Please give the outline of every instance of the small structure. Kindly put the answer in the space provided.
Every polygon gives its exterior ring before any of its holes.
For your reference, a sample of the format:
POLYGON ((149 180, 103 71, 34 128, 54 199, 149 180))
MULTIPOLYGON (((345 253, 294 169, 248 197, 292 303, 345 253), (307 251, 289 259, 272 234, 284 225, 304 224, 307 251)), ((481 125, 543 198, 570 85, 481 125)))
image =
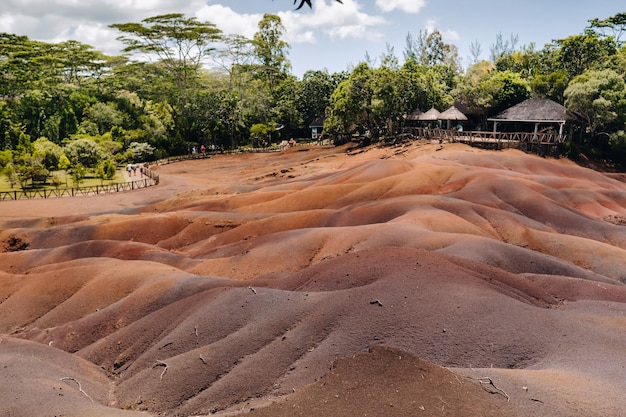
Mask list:
POLYGON ((543 130, 544 131, 552 130, 560 136, 564 134, 564 130, 565 124, 569 121, 574 120, 574 117, 569 114, 564 106, 550 99, 535 98, 526 100, 505 110, 494 117, 486 120, 493 123, 493 131, 497 133, 499 125, 507 124, 511 126, 505 130, 525 131, 529 131, 529 126, 533 126, 533 133, 538 133, 543 130))
POLYGON ((423 113, 420 109, 416 109, 411 113, 405 116, 405 120, 406 124, 410 126, 414 126, 418 125, 420 120, 419 118, 423 113))
POLYGON ((313 120, 309 126, 311 130, 311 139, 314 140, 320 140, 322 136, 323 128, 325 120, 325 116, 320 116, 313 120))
POLYGON ((462 114, 466 116, 468 120, 464 124, 464 126, 468 127, 468 130, 476 130, 480 131, 485 129, 486 118, 485 109, 480 109, 472 108, 460 101, 456 101, 454 105, 462 114))
POLYGON ((431 109, 424 113, 418 116, 418 120, 423 121, 436 121, 440 120, 439 117, 440 113, 436 108, 432 107, 431 109))
POLYGON ((432 107, 431 109, 426 112, 421 114, 417 117, 421 124, 432 127, 440 127, 440 121, 439 117, 440 113, 436 108, 432 107))
POLYGON ((453 105, 444 111, 439 114, 438 119, 447 122, 447 129, 451 128, 454 121, 456 126, 461 124, 457 122, 467 121, 468 119, 462 112, 453 105))

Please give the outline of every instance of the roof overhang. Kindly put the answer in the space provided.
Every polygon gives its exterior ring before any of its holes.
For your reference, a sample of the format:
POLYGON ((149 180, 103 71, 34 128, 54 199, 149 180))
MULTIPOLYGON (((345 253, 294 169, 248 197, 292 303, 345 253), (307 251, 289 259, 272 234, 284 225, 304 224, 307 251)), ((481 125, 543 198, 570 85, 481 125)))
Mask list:
POLYGON ((557 120, 542 119, 542 120, 512 119, 500 119, 490 118, 486 120, 492 122, 513 122, 534 123, 566 123, 568 120, 563 119, 557 120))

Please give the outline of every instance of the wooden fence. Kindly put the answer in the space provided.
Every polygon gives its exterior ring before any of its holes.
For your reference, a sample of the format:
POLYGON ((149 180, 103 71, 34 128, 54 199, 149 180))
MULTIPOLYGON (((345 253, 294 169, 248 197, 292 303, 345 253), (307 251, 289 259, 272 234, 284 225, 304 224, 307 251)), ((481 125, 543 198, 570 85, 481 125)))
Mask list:
POLYGON ((413 127, 406 130, 407 133, 416 138, 452 142, 464 143, 474 146, 497 149, 512 148, 519 149, 528 152, 535 152, 541 155, 552 154, 550 155, 558 156, 561 150, 561 145, 567 141, 567 135, 551 133, 531 132, 504 132, 482 131, 459 131, 455 129, 446 129, 413 127))
POLYGON ((0 201, 11 200, 68 197, 97 195, 111 193, 135 190, 159 184, 159 174, 145 167, 142 174, 146 177, 133 181, 92 186, 64 188, 32 189, 19 189, 0 192, 0 201))
POLYGON ((507 145, 525 143, 532 143, 548 145, 563 144, 567 139, 567 135, 554 133, 528 132, 504 132, 482 131, 459 131, 455 129, 433 129, 417 127, 407 129, 409 133, 421 139, 440 139, 452 142, 460 142, 472 144, 496 144, 507 145))

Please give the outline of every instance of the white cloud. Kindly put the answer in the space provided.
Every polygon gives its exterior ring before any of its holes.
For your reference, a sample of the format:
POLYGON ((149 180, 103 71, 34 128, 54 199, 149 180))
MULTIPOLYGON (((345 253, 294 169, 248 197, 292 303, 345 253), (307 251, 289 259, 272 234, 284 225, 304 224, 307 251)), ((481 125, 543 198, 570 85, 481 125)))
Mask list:
POLYGON ((407 13, 411 13, 415 14, 419 12, 426 4, 425 0, 376 0, 376 5, 384 12, 391 12, 397 10, 407 13))
MULTIPOLYGON (((317 43, 320 33, 335 39, 354 39, 377 40, 382 38, 382 32, 377 28, 387 23, 382 17, 369 15, 363 12, 359 4, 354 0, 344 0, 342 5, 332 0, 320 0, 314 3, 313 10, 309 11, 302 9, 298 12, 288 11, 278 13, 285 28, 285 39, 289 44, 308 43, 313 44, 317 43)), ((220 5, 205 5, 196 12, 195 16, 200 20, 212 22, 226 34, 238 34, 251 38, 258 29, 258 23, 262 18, 262 14, 246 14, 238 13, 229 7, 220 5)))
POLYGON ((437 21, 433 19, 426 21, 426 31, 431 34, 434 30, 438 30, 441 34, 444 41, 448 43, 453 43, 461 39, 461 38, 458 32, 450 29, 444 30, 437 28, 437 21))
POLYGON ((308 13, 296 13, 292 12, 280 13, 281 18, 289 33, 289 42, 296 43, 306 41, 312 37, 302 37, 300 33, 322 33, 334 39, 351 39, 380 40, 383 35, 379 28, 387 23, 384 18, 368 14, 362 11, 360 5, 354 0, 344 0, 342 5, 332 0, 322 0, 314 2, 313 11, 308 13))
POLYGON ((70 39, 80 39, 80 42, 93 46, 97 50, 109 55, 119 55, 124 46, 121 42, 117 41, 117 38, 121 33, 102 24, 82 24, 75 27, 69 28, 57 35, 51 42, 61 42, 70 39))
POLYGON ((206 5, 198 10, 195 14, 196 18, 201 21, 207 21, 213 23, 226 34, 236 34, 251 38, 258 29, 258 24, 262 18, 262 14, 241 14, 234 11, 231 8, 220 5, 206 5))
POLYGON ((47 42, 59 42, 72 39, 88 44, 105 53, 115 55, 119 54, 122 47, 116 39, 121 33, 107 26, 114 23, 136 22, 155 15, 174 12, 173 6, 176 12, 187 14, 196 10, 205 3, 201 0, 180 0, 176 1, 160 0, 33 0, 3 0, 0 4, 0 26, 4 32, 26 35, 30 38, 47 42))

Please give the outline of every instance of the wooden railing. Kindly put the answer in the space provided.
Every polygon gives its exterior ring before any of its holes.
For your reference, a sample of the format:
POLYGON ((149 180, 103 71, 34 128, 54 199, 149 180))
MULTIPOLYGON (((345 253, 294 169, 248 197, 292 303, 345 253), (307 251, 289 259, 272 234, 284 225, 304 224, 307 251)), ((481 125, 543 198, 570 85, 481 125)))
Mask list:
POLYGON ((567 135, 554 133, 512 132, 472 131, 459 131, 455 129, 434 129, 418 127, 407 128, 407 133, 421 139, 445 140, 452 142, 459 142, 471 144, 494 144, 500 147, 522 144, 522 143, 548 145, 556 145, 564 143, 567 139, 567 135))
POLYGON ((95 195, 135 190, 152 186, 159 184, 159 174, 145 167, 142 174, 146 177, 133 181, 92 186, 63 188, 25 189, 18 189, 10 191, 4 191, 0 192, 0 201, 45 198, 43 199, 51 198, 84 196, 95 195))

